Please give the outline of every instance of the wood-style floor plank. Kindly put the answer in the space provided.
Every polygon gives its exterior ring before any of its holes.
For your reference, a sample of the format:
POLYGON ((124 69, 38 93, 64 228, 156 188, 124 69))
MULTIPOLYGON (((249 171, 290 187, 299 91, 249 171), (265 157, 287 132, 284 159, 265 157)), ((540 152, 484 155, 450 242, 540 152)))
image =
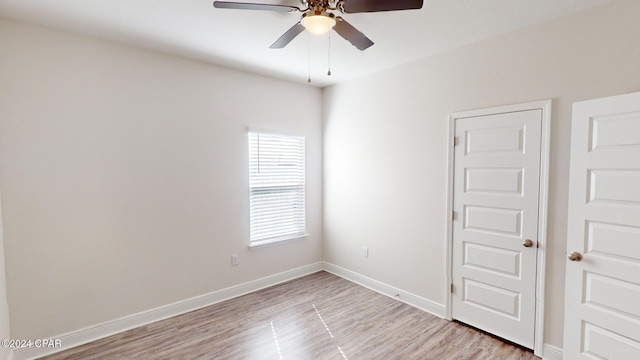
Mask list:
POLYGON ((48 360, 69 359, 231 359, 356 360, 428 359, 527 360, 539 359, 530 352, 463 325, 441 319, 326 272, 320 272, 308 276, 185 314, 144 326, 43 358, 48 360))

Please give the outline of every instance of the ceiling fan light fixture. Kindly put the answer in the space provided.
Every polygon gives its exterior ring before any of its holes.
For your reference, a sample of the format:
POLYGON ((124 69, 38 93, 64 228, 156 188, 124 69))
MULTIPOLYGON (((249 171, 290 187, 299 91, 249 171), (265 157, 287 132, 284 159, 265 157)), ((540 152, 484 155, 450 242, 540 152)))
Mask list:
POLYGON ((305 28, 306 30, 315 35, 322 35, 328 32, 336 25, 336 21, 333 15, 323 11, 311 11, 304 14, 301 23, 305 28))

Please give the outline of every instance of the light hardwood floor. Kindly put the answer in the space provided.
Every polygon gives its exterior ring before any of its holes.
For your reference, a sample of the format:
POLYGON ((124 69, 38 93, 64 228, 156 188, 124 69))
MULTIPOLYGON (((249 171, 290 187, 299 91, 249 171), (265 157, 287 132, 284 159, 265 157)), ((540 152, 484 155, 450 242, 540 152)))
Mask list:
POLYGON ((532 353, 460 324, 444 320, 328 273, 321 272, 172 318, 135 329, 43 358, 48 360, 67 359, 274 359, 350 360, 431 359, 538 359, 532 353))

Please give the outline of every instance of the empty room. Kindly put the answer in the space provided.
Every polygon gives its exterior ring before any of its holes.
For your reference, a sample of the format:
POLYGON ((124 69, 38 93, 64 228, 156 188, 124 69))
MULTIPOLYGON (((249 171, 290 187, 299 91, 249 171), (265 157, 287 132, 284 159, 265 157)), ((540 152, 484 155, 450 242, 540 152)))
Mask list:
POLYGON ((0 0, 0 359, 340 359, 344 360, 435 359, 640 359, 640 13, 639 0, 182 0, 0 0))

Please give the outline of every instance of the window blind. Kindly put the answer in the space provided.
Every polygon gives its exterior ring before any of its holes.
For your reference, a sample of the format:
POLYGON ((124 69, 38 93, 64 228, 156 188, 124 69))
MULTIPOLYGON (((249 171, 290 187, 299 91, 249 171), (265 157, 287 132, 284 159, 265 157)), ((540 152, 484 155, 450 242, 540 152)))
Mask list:
POLYGON ((250 229, 250 243, 255 244, 273 242, 304 235, 306 230, 305 217, 305 137, 282 135, 249 131, 249 141, 250 229))

